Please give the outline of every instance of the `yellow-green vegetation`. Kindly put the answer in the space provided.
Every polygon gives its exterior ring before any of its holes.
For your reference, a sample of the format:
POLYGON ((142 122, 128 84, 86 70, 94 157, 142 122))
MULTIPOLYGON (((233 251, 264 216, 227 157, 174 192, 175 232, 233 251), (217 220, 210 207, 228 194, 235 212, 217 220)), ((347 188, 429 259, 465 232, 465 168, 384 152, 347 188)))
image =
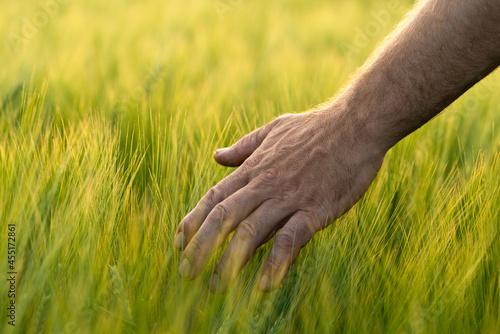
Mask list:
POLYGON ((2 282, 0 287, 1 333, 361 333, 449 333, 472 332, 498 333, 500 329, 500 137, 495 125, 500 123, 499 74, 493 74, 451 106, 449 110, 391 149, 379 174, 366 195, 350 212, 320 233, 304 249, 280 289, 265 295, 256 288, 259 270, 272 244, 261 247, 227 294, 214 296, 206 288, 216 257, 198 280, 185 283, 178 275, 179 254, 172 248, 175 227, 207 190, 231 172, 210 159, 215 148, 227 146, 246 133, 283 113, 305 111, 330 98, 342 85, 411 6, 413 1, 396 1, 400 11, 388 11, 390 1, 363 0, 347 1, 320 0, 236 1, 190 0, 185 1, 127 0, 20 0, 1 3, 0 37, 4 43, 0 55, 0 202, 2 282), (16 316, 15 327, 8 324, 8 224, 16 224, 16 316))

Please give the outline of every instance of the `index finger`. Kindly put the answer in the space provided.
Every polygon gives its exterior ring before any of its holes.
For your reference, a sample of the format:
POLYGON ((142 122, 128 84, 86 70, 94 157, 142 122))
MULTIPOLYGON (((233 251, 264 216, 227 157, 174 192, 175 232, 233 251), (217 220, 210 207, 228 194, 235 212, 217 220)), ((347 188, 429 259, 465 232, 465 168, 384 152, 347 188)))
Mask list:
POLYGON ((248 183, 248 179, 247 175, 242 168, 238 168, 238 169, 219 182, 216 186, 212 187, 202 198, 191 212, 187 215, 184 218, 179 225, 175 234, 174 245, 178 250, 183 250, 199 229, 205 219, 215 206, 234 193, 238 190, 242 188, 248 183))

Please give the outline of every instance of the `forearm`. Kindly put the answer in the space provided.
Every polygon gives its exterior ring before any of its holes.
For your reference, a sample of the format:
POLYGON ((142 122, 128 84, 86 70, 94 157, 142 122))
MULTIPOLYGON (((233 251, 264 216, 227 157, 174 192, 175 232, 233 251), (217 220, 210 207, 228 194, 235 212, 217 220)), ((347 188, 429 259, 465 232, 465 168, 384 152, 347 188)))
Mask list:
POLYGON ((404 137, 421 126, 441 111, 500 64, 500 0, 429 0, 420 2, 411 14, 386 41, 360 70, 357 76, 333 104, 334 110, 344 110, 358 121, 358 129, 362 129, 367 133, 370 140, 387 150, 404 137))

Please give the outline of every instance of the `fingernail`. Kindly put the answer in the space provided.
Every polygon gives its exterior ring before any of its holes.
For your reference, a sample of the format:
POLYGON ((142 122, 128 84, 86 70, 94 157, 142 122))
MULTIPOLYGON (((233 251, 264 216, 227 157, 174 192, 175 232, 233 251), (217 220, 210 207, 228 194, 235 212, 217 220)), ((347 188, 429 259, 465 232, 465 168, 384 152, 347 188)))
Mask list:
POLYGON ((218 291, 219 284, 220 278, 219 280, 219 275, 216 273, 214 273, 211 278, 210 285, 210 290, 215 293, 218 291))
POLYGON ((270 280, 268 276, 267 275, 263 275, 260 280, 259 283, 259 289, 263 291, 268 291, 270 287, 270 280))
POLYGON ((179 271, 181 277, 186 278, 190 278, 191 274, 191 264, 187 258, 185 258, 181 263, 179 271))
POLYGON ((228 150, 230 148, 222 148, 217 150, 216 149, 215 154, 219 154, 223 153, 223 152, 228 150))
POLYGON ((183 233, 184 232, 180 232, 177 236, 174 241, 174 247, 176 247, 178 249, 182 249, 184 247, 185 237, 183 233))

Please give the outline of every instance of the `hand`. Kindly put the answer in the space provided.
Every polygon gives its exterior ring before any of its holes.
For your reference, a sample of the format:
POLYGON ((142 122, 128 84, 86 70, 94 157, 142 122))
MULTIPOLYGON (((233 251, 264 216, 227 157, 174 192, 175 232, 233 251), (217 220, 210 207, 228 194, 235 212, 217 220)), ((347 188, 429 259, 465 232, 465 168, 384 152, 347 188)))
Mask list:
POLYGON ((222 165, 240 167, 208 191, 193 210, 184 218, 177 229, 174 245, 180 250, 184 249, 179 270, 181 276, 189 280, 197 278, 213 254, 234 231, 232 238, 215 268, 210 284, 211 292, 223 292, 236 277, 258 248, 269 240, 277 233, 272 249, 264 265, 258 287, 265 292, 275 289, 282 280, 301 249, 315 234, 351 208, 365 192, 375 177, 382 163, 385 153, 372 148, 373 144, 367 137, 367 132, 346 113, 341 113, 330 110, 322 110, 304 113, 284 115, 245 136, 231 147, 216 151, 213 158, 222 165))

